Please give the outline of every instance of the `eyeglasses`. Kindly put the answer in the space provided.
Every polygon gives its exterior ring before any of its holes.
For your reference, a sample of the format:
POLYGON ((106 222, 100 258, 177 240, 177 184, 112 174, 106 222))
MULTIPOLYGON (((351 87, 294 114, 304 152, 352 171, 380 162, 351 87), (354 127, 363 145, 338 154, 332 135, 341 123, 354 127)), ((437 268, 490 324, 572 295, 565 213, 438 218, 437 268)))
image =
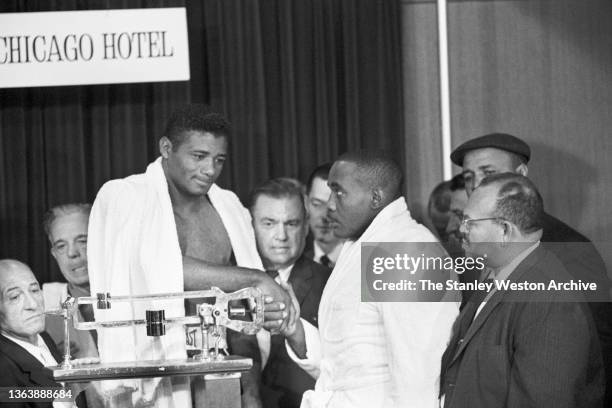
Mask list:
POLYGON ((463 216, 461 222, 460 227, 466 228, 464 229, 468 231, 469 231, 471 227, 471 225, 477 222, 490 220, 501 221, 507 221, 507 220, 501 217, 489 217, 485 218, 473 219, 468 218, 465 216, 463 216))

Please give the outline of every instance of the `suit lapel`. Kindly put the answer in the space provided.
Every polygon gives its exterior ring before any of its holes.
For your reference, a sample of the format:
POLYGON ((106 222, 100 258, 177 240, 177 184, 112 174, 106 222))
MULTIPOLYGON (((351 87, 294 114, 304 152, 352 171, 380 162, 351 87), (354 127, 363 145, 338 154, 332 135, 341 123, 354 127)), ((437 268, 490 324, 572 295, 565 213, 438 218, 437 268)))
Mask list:
MULTIPOLYGON (((454 356, 449 365, 455 361, 463 351, 470 341, 482 326, 494 309, 508 296, 508 292, 504 291, 496 291, 486 303, 470 325, 463 340, 457 349, 454 356)), ((540 260, 544 253, 540 245, 532 253, 527 256, 510 275, 508 280, 512 282, 516 282, 540 260)))
POLYGON ((301 306, 311 288, 312 271, 309 265, 306 264, 306 259, 302 255, 295 263, 288 280, 292 285, 297 298, 301 306))
MULTIPOLYGON (((45 385, 56 384, 52 377, 52 372, 44 367, 41 362, 37 359, 25 349, 2 335, 0 335, 0 348, 22 371, 24 375, 28 375, 31 381, 35 384, 45 385)), ((55 349, 54 345, 53 347, 49 347, 52 351, 55 349)), ((43 338, 48 346, 50 344, 43 338)))
POLYGON ((41 335, 42 339, 44 340, 52 355, 58 364, 59 364, 63 361, 63 357, 60 353, 55 344, 50 336, 47 332, 42 332, 41 335))

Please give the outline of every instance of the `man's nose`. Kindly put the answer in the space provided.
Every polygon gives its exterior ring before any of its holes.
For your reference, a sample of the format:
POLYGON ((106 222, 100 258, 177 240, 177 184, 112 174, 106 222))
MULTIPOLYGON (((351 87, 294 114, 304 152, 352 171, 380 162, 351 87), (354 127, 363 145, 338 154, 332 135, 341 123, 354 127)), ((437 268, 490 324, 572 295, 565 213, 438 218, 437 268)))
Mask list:
POLYGON ((24 306, 26 309, 33 310, 40 308, 40 300, 38 296, 28 291, 25 291, 25 295, 24 306))
POLYGON ((283 241, 287 239, 287 233, 285 224, 279 223, 276 228, 274 237, 278 240, 283 241))
POLYGON ((200 172, 205 175, 211 177, 213 176, 215 171, 214 164, 214 159, 212 158, 206 158, 202 163, 200 168, 200 172))
POLYGON ((70 258, 75 258, 79 256, 80 254, 77 245, 73 244, 68 244, 67 256, 70 258))
POLYGON ((471 189, 472 191, 478 187, 481 183, 484 178, 484 176, 481 176, 475 175, 473 179, 471 189))
POLYGON ((451 216, 448 222, 445 230, 447 233, 451 233, 455 231, 459 230, 460 224, 460 220, 455 216, 451 215, 451 216))
POLYGON ((327 202, 327 213, 336 211, 336 204, 334 196, 334 194, 332 194, 327 202))

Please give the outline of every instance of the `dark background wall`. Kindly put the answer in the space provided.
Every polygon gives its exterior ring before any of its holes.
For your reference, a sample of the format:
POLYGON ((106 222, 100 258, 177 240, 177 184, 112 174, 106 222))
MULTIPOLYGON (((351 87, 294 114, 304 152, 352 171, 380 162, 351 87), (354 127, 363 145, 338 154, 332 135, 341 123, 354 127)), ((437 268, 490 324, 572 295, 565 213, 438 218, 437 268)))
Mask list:
MULTIPOLYGON (((532 146, 532 159, 529 166, 530 174, 542 193, 547 211, 578 229, 595 241, 610 270, 612 262, 612 117, 612 3, 606 0, 552 0, 454 1, 448 2, 452 135, 453 147, 473 137, 496 131, 516 134, 532 146)), ((417 1, 403 0, 402 4, 405 93, 406 150, 412 193, 409 197, 416 209, 426 200, 430 191, 442 176, 439 117, 437 35, 435 1, 417 1)))
POLYGON ((400 23, 399 1, 353 0, 330 1, 314 0, 216 0, 190 1, 164 0, 24 1, 9 0, 0 2, 0 12, 14 12, 187 6, 191 78, 188 82, 7 89, 0 90, 0 258, 11 257, 27 262, 43 282, 62 278, 50 256, 41 223, 44 212, 53 205, 78 201, 93 201, 100 186, 107 180, 141 172, 158 155, 157 142, 162 133, 167 116, 177 106, 191 102, 203 103, 212 110, 224 113, 233 124, 230 158, 219 181, 220 186, 233 189, 243 199, 255 185, 275 176, 292 176, 304 180, 316 165, 333 159, 343 152, 361 148, 386 150, 403 163, 403 134, 400 23))

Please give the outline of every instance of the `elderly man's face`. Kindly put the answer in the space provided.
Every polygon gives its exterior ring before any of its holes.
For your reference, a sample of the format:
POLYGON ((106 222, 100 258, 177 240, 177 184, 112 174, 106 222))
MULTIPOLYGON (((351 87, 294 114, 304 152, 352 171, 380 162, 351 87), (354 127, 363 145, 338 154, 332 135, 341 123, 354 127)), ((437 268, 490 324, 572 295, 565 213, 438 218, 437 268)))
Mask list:
POLYGON ((36 336, 43 331, 45 326, 44 305, 42 292, 38 282, 29 268, 22 264, 17 263, 7 267, 0 265, 0 329, 4 332, 15 337, 36 344, 36 336))
POLYGON ((464 210, 464 219, 468 221, 461 224, 460 231, 463 235, 462 247, 465 251, 466 255, 475 257, 486 256, 488 265, 493 267, 497 266, 499 246, 498 243, 501 242, 503 234, 503 226, 496 220, 490 218, 495 218, 495 211, 497 191, 497 186, 493 185, 477 188, 470 197, 464 210))
POLYGON ((65 279, 70 283, 76 286, 83 286, 89 284, 87 257, 87 241, 88 215, 81 212, 72 212, 74 213, 64 214, 57 217, 50 226, 49 233, 52 247, 51 252, 58 264, 60 270, 65 279))
POLYGON ((266 269, 282 269, 291 265, 302 255, 308 230, 302 199, 297 197, 289 197, 277 198, 264 195, 259 195, 252 209, 253 226, 258 250, 266 269))
POLYGON ((166 161, 166 175, 168 182, 182 194, 189 196, 202 196, 208 193, 209 189, 221 174, 227 155, 228 143, 224 136, 217 137, 211 133, 196 131, 188 131, 182 143, 177 147, 166 149, 162 148, 162 155, 166 161))
POLYGON ((508 172, 516 172, 512 155, 504 150, 493 148, 483 148, 470 151, 465 154, 463 162, 463 173, 467 195, 470 196, 476 187, 478 187, 484 178, 492 174, 508 172))
POLYGON ((365 185, 359 178, 357 170, 357 165, 351 162, 337 161, 332 167, 329 175, 328 184, 332 192, 327 208, 328 212, 328 217, 334 225, 335 229, 335 235, 342 238, 356 239, 364 232, 374 218, 375 214, 372 208, 372 190, 365 185))

